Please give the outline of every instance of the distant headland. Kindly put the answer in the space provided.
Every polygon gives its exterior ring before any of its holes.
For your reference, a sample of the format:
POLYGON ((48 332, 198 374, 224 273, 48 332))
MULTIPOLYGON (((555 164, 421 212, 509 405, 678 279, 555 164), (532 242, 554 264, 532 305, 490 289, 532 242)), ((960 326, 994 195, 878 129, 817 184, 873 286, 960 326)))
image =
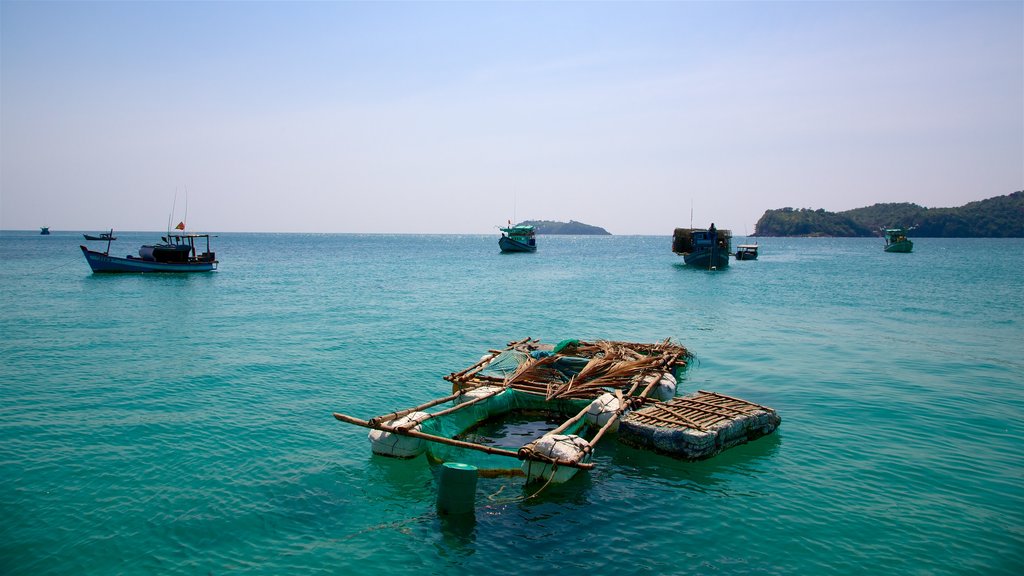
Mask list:
POLYGON ((520 223, 520 225, 533 225, 537 234, 558 235, 611 235, 611 233, 600 227, 586 224, 572 220, 567 223, 563 222, 542 220, 528 220, 520 223))
POLYGON ((784 208, 766 211, 756 224, 754 236, 769 237, 794 236, 864 237, 879 236, 882 228, 914 226, 913 237, 994 237, 1013 238, 1024 237, 1024 191, 1018 191, 1010 194, 969 203, 957 208, 925 208, 912 203, 885 203, 839 212, 821 210, 784 208))

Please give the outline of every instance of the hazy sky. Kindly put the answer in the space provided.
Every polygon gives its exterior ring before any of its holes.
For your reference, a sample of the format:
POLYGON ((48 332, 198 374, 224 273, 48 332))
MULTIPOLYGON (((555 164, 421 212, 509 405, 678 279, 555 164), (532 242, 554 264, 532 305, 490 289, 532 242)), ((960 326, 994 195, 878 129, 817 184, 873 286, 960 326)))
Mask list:
POLYGON ((188 188, 189 228, 208 231, 271 231, 489 233, 508 219, 580 220, 619 234, 665 234, 693 222, 751 232, 764 210, 789 206, 843 210, 884 202, 912 202, 931 207, 955 206, 1024 189, 1024 2, 658 2, 654 3, 236 2, 11 2, 0 1, 0 229, 162 230, 177 190, 179 215, 188 188))

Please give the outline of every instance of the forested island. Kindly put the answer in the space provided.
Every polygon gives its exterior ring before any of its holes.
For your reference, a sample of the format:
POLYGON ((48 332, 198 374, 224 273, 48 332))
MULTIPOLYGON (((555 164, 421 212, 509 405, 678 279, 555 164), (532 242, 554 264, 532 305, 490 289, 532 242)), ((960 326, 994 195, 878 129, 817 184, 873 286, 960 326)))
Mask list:
POLYGON ((542 220, 528 220, 520 223, 520 225, 531 225, 535 227, 536 234, 561 235, 612 235, 607 231, 600 227, 586 224, 572 220, 567 223, 563 222, 542 220))
POLYGON ((927 208, 911 203, 885 203, 839 212, 830 212, 823 210, 783 208, 766 211, 756 224, 754 236, 807 236, 862 237, 879 236, 882 228, 914 226, 913 237, 1024 237, 1024 190, 1009 194, 973 202, 954 208, 927 208))

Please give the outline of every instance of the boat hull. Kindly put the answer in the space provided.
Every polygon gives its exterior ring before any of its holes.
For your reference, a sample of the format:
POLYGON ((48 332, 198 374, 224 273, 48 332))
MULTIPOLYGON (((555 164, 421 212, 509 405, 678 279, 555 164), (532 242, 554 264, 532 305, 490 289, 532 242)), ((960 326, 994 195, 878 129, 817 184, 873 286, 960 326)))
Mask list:
POLYGON ((913 247, 913 242, 909 240, 905 240, 903 241, 895 242, 888 245, 884 248, 886 252, 899 253, 908 253, 912 251, 913 247))
POLYGON ((80 246, 86 260, 94 273, 130 273, 163 272, 179 273, 206 272, 216 270, 218 262, 215 260, 204 262, 157 262, 134 257, 117 257, 90 250, 84 246, 80 246))
POLYGON ((728 250, 723 250, 716 247, 707 249, 701 250, 683 254, 685 264, 696 267, 708 269, 723 268, 728 266, 730 253, 728 250))
POLYGON ((536 245, 531 245, 513 239, 503 235, 499 240, 499 246, 502 252, 536 252, 536 245))

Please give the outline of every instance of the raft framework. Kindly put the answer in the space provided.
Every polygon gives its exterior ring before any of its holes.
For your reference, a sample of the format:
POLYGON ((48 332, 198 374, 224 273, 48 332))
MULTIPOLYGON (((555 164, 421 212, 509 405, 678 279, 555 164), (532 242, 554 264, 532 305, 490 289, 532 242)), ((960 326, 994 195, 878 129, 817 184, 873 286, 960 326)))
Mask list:
POLYGON ((452 384, 452 394, 414 407, 364 420, 335 412, 335 419, 372 429, 369 436, 374 453, 407 459, 425 452, 433 461, 446 461, 445 446, 519 459, 528 481, 564 482, 580 469, 594 468, 591 459, 595 447, 606 434, 618 432, 619 438, 626 443, 686 459, 706 458, 731 446, 772 432, 781 421, 772 409, 707 391, 688 397, 676 397, 676 384, 692 357, 686 348, 669 340, 654 344, 598 340, 593 342, 566 340, 552 347, 530 337, 508 343, 505 349, 491 350, 472 366, 443 377, 452 384), (540 411, 566 418, 555 429, 512 450, 459 438, 482 421, 520 411, 540 411))

